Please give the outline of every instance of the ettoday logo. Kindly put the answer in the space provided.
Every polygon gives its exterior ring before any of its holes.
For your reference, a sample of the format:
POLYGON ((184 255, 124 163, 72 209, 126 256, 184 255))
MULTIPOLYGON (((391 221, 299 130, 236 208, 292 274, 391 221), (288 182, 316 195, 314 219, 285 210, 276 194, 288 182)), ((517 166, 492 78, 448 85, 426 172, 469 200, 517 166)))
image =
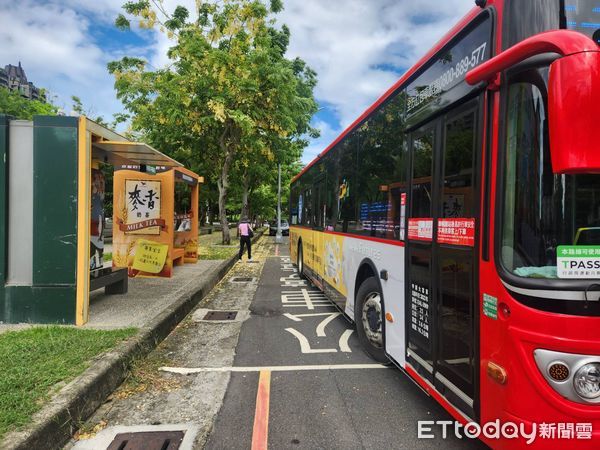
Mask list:
POLYGON ((592 423, 535 423, 529 424, 509 422, 502 423, 497 419, 483 424, 469 422, 464 425, 455 421, 418 421, 418 439, 433 439, 437 437, 446 439, 452 432, 457 439, 477 439, 481 438, 494 439, 524 439, 529 446, 538 439, 583 439, 587 440, 592 439, 592 423))

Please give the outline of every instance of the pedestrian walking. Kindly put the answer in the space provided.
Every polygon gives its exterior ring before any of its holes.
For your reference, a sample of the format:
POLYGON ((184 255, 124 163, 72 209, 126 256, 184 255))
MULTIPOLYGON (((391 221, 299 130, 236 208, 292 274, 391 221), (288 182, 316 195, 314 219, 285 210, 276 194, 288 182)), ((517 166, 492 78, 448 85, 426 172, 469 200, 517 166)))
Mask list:
POLYGON ((248 254, 248 260, 252 260, 251 255, 251 239, 253 236, 253 231, 246 217, 243 217, 238 226, 238 232, 240 239, 240 248, 238 257, 240 261, 244 252, 244 246, 248 247, 247 248, 248 254))

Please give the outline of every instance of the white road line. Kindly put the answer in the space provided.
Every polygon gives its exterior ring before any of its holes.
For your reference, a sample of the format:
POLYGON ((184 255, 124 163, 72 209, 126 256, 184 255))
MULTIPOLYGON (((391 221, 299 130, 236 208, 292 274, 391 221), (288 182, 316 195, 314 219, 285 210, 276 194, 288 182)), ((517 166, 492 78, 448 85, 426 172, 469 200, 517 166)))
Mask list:
POLYGON ((327 365, 308 365, 286 366, 267 366, 263 367, 259 366, 253 367, 242 366, 238 367, 217 367, 195 368, 173 367, 160 367, 159 370, 166 372, 181 374, 185 375, 198 373, 217 372, 259 372, 263 370, 268 370, 274 372, 318 371, 323 370, 349 370, 372 369, 388 369, 392 367, 374 363, 370 364, 349 364, 327 365))
POLYGON ((348 341, 350 336, 353 332, 355 330, 351 329, 347 329, 341 336, 339 340, 339 343, 340 351, 349 353, 353 351, 351 349, 349 346, 348 341))
POLYGON ((316 329, 317 336, 322 337, 326 337, 325 328, 330 322, 341 314, 340 312, 327 312, 325 313, 294 314, 286 313, 282 314, 286 317, 294 321, 298 322, 302 321, 301 317, 329 316, 319 323, 316 329))
POLYGON ((312 310, 314 309, 313 303, 312 303, 310 294, 304 289, 302 289, 302 291, 304 298, 306 302, 307 309, 312 310))
POLYGON ((330 353, 337 352, 337 349, 312 349, 306 337, 300 332, 293 328, 284 329, 296 337, 300 344, 302 354, 326 353, 330 353))
POLYGON ((319 324, 316 329, 316 332, 317 336, 322 337, 326 337, 325 331, 325 327, 333 320, 341 314, 340 312, 333 312, 335 313, 330 313, 330 317, 326 318, 322 321, 319 324))

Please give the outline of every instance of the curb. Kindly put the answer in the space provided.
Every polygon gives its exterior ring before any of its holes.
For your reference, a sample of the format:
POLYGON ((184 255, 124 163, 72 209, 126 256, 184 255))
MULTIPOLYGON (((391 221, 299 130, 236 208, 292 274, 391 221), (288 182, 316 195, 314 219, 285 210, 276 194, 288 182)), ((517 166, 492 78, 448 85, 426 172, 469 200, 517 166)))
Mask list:
MULTIPOLYGON (((138 334, 126 340, 110 351, 99 356, 84 373, 73 380, 59 391, 50 402, 34 415, 33 422, 24 429, 7 434, 0 444, 2 450, 35 450, 60 449, 65 445, 82 423, 89 418, 106 399, 124 380, 134 359, 145 356, 155 349, 229 271, 237 261, 237 254, 222 262, 211 278, 191 295, 185 293, 171 305, 151 320, 147 326, 140 328, 138 334)), ((264 231, 258 231, 252 240, 253 244, 262 236, 264 231)))

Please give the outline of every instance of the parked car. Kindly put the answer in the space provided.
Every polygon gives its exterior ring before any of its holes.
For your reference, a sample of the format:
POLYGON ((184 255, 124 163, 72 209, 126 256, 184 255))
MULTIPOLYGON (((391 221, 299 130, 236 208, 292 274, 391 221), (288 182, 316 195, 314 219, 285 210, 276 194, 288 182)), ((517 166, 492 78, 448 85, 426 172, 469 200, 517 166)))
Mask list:
MULTIPOLYGON (((274 221, 269 222, 269 235, 271 236, 275 236, 277 231, 277 220, 272 220, 274 221)), ((289 225, 287 220, 283 219, 281 221, 281 229, 282 235, 288 235, 289 237, 289 225)))

